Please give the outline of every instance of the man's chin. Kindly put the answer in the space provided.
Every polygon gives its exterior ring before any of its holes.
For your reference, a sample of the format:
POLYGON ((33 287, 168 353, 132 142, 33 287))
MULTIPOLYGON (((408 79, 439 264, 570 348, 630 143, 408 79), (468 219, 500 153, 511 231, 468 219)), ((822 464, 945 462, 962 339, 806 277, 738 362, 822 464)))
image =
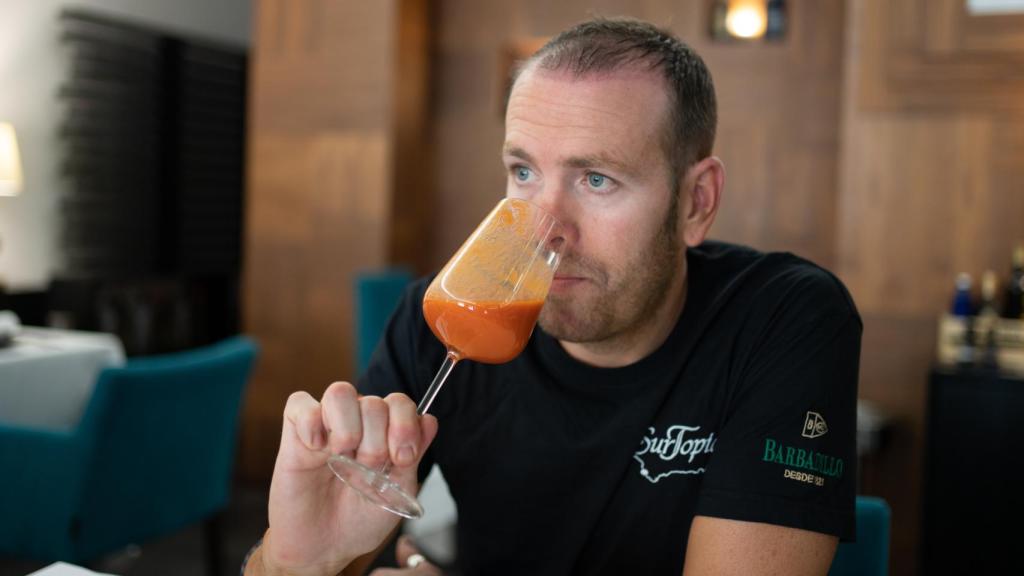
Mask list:
POLYGON ((593 340, 593 328, 584 325, 580 320, 580 316, 568 310, 566 306, 555 304, 549 301, 542 310, 538 320, 539 326, 548 334, 558 340, 576 343, 581 343, 593 340))

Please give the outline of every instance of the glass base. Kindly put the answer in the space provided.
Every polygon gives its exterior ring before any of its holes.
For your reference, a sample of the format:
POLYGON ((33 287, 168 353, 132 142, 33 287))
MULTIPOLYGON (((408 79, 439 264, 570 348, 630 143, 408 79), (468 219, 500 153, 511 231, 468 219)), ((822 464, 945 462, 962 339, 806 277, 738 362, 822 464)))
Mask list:
POLYGON ((328 466, 337 477, 358 493, 368 502, 378 506, 390 512, 408 519, 417 519, 423 516, 424 510, 415 497, 409 495, 386 475, 377 470, 372 469, 348 457, 341 455, 333 455, 328 461, 328 466))

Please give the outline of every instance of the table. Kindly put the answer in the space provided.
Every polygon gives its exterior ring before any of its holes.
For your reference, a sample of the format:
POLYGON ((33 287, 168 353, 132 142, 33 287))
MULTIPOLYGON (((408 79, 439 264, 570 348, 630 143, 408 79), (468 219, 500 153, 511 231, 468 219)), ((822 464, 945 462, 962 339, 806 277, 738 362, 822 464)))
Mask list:
POLYGON ((123 365, 125 358, 123 346, 116 336, 109 334, 30 327, 24 327, 11 346, 0 348, 0 423, 54 429, 70 429, 77 424, 91 395, 99 372, 106 367, 123 365))

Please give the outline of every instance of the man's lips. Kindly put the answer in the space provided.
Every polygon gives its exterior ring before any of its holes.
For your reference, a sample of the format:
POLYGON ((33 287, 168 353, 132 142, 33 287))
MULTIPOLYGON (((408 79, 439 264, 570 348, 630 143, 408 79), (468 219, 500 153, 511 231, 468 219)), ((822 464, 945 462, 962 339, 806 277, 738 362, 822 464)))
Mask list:
POLYGON ((586 278, 580 276, 562 275, 555 275, 553 279, 551 289, 557 292, 566 290, 586 281, 586 278))

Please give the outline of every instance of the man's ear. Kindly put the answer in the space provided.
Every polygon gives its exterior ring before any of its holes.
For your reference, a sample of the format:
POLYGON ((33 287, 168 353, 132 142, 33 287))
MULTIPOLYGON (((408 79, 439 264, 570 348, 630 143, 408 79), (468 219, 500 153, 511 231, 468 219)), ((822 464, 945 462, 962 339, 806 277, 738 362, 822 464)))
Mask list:
POLYGON ((681 184, 681 225, 682 237, 687 247, 695 247, 703 242, 716 216, 724 188, 725 176, 724 165, 718 157, 710 156, 692 165, 685 175, 681 184))

